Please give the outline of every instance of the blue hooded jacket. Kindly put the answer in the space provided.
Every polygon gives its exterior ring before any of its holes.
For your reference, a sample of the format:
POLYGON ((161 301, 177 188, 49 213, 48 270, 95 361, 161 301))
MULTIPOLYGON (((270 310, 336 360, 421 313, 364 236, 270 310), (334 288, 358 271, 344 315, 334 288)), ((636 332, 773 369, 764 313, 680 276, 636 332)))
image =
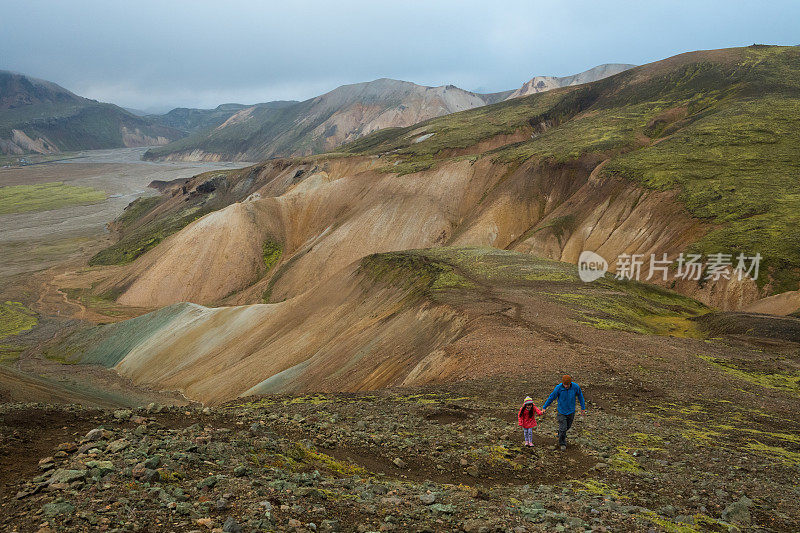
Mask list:
POLYGON ((581 409, 586 409, 583 395, 579 385, 573 382, 569 389, 565 388, 563 384, 559 383, 541 407, 545 409, 555 400, 557 400, 557 409, 560 414, 568 415, 575 412, 576 397, 580 401, 581 409))

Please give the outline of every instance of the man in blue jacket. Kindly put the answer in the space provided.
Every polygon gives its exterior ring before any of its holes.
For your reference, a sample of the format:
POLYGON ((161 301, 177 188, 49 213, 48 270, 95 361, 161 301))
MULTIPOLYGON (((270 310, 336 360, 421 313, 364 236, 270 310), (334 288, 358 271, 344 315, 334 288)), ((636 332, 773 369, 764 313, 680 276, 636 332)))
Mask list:
POLYGON ((571 427, 574 420, 575 413, 576 399, 580 401, 581 408, 583 416, 586 410, 584 398, 581 390, 577 383, 572 383, 571 376, 565 374, 562 378, 562 383, 557 385, 544 403, 542 409, 546 411, 549 405, 555 400, 557 401, 557 420, 559 425, 558 434, 558 446, 562 451, 566 449, 566 433, 571 427))

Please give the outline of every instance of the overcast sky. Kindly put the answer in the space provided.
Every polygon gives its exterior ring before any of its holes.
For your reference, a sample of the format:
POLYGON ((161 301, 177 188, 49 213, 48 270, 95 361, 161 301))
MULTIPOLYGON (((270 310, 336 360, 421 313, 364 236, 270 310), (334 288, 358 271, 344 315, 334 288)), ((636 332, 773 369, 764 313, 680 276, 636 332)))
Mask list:
POLYGON ((743 1, 665 0, 463 1, 368 0, 284 1, 161 1, 0 0, 0 67, 53 81, 81 95, 133 108, 165 110, 176 106, 213 107, 224 102, 254 103, 280 99, 308 99, 343 84, 388 77, 429 85, 453 84, 469 90, 488 92, 515 88, 534 75, 569 75, 602 63, 645 63, 686 51, 762 43, 800 44, 800 4, 797 0, 743 1))

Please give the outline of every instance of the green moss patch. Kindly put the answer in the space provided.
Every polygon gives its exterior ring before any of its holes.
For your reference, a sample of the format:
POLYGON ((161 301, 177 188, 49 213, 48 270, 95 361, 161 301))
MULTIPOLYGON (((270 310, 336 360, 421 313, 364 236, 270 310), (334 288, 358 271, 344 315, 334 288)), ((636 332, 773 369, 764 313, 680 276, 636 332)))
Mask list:
POLYGON ((138 221, 163 202, 165 198, 161 196, 151 196, 138 198, 129 204, 121 215, 116 219, 115 224, 119 228, 124 229, 138 221))
POLYGON ((177 213, 172 213, 156 219, 136 228, 129 233, 124 235, 117 243, 101 251, 91 258, 89 262, 90 265, 120 265, 129 263, 156 246, 166 238, 187 226, 187 225, 213 210, 208 207, 191 207, 177 213))
POLYGON ((283 251, 282 245, 279 242, 269 239, 263 244, 263 257, 266 272, 269 272, 280 259, 283 251))
POLYGON ((796 395, 800 395, 800 373, 788 371, 771 371, 754 369, 750 366, 743 363, 721 358, 716 358, 700 355, 698 356, 712 365, 730 375, 749 383, 772 389, 790 392, 796 395))
POLYGON ((36 314, 19 302, 10 301, 6 301, 0 304, 0 339, 25 332, 33 328, 38 322, 36 314))
POLYGON ((413 292, 429 296, 438 290, 443 290, 449 288, 471 288, 475 285, 459 274, 451 264, 433 259, 421 251, 411 251, 407 252, 394 252, 370 255, 361 261, 360 271, 378 281, 400 286, 413 292))
POLYGON ((527 254, 489 248, 467 247, 444 247, 430 249, 376 254, 363 259, 360 269, 374 279, 399 286, 428 297, 444 297, 447 293, 479 291, 483 287, 501 286, 505 288, 514 287, 534 292, 545 298, 565 305, 575 311, 575 320, 600 329, 614 329, 646 334, 657 334, 690 337, 703 337, 702 333, 690 319, 708 311, 704 305, 692 299, 659 287, 633 281, 617 280, 608 276, 591 283, 583 283, 577 275, 577 267, 571 264, 540 258, 527 254))
POLYGON ((78 205, 85 205, 99 203, 106 199, 105 193, 90 187, 67 185, 62 182, 51 182, 42 184, 9 186, 0 188, 0 215, 17 213, 43 211, 78 205))
POLYGON ((17 344, 6 344, 0 343, 0 364, 5 364, 13 362, 18 360, 20 355, 26 348, 25 346, 17 344))

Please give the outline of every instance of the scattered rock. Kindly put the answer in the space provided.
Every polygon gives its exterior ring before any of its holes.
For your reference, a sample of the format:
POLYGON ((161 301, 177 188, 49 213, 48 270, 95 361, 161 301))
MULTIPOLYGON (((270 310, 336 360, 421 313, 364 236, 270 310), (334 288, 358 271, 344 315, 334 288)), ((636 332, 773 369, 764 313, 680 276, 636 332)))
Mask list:
POLYGON ((326 519, 321 522, 319 527, 320 531, 327 533, 329 532, 331 533, 339 531, 340 527, 339 521, 337 520, 326 519))
POLYGON ((217 484, 218 480, 218 476, 209 476, 196 484, 197 489, 212 488, 217 484))
POLYGON ((110 461, 88 461, 86 464, 87 468, 95 470, 99 473, 100 477, 103 477, 108 474, 115 471, 114 464, 110 461))
POLYGON ((230 505, 228 500, 224 498, 221 498, 215 502, 215 508, 220 511, 228 509, 230 505))
POLYGON ((739 500, 727 506, 722 513, 722 519, 725 521, 748 526, 751 524, 751 518, 750 509, 753 505, 753 501, 743 495, 739 500))
POLYGON ((75 507, 71 503, 61 500, 63 501, 57 501, 45 504, 42 508, 42 512, 45 517, 52 518, 61 515, 68 515, 74 513, 75 507))
POLYGON ((450 504, 444 504, 436 503, 427 507, 432 511, 438 513, 447 514, 451 514, 455 513, 455 507, 450 504))
MULTIPOLYGON (((62 453, 67 454, 75 452, 78 448, 77 444, 73 442, 69 442, 67 443, 63 443, 58 446, 57 451, 62 453)), ((102 437, 102 430, 100 434, 102 437)))
POLYGON ((105 430, 101 428, 96 428, 91 430, 85 435, 84 440, 90 442, 100 440, 104 435, 105 430))
POLYGON ((420 494, 419 498, 422 503, 426 505, 430 505, 436 502, 436 494, 434 493, 426 493, 421 495, 420 494))
POLYGON ((131 410, 127 409, 122 409, 114 411, 113 415, 116 420, 122 421, 126 421, 130 420, 133 414, 131 410))
POLYGON ((229 516, 225 521, 222 528, 223 533, 242 533, 242 528, 239 524, 234 518, 229 516))
POLYGON ((57 469, 59 470, 54 471, 48 482, 49 485, 60 484, 68 484, 77 481, 81 481, 85 480, 87 474, 86 470, 57 469))
POLYGON ((107 445, 106 450, 110 453, 117 453, 127 448, 131 444, 126 438, 121 438, 116 440, 112 441, 107 445))

